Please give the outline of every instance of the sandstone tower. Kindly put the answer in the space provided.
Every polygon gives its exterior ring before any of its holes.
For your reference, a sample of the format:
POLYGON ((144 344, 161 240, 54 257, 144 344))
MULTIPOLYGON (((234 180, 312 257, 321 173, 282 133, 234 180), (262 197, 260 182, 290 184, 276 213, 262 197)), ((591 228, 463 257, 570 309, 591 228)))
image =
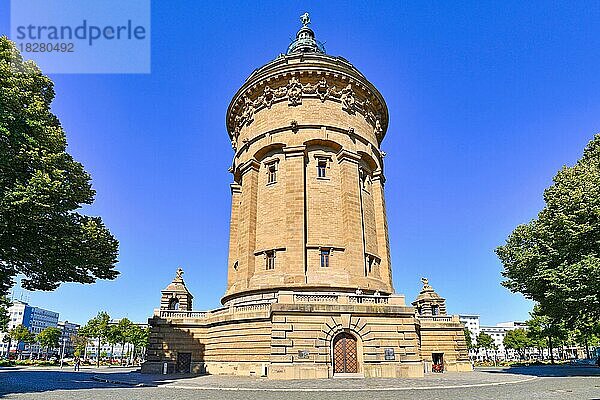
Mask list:
POLYGON ((305 19, 287 53, 253 72, 233 98, 227 112, 227 126, 235 153, 231 170, 233 175, 228 277, 228 288, 222 303, 284 289, 355 292, 359 288, 367 293, 393 294, 384 193, 383 153, 379 149, 388 125, 388 111, 382 95, 355 67, 343 58, 327 56, 305 19))
POLYGON ((309 25, 307 13, 301 17, 302 26, 286 52, 252 73, 235 95, 227 111, 226 123, 235 155, 230 170, 233 175, 227 286, 220 310, 193 311, 192 298, 179 269, 172 283, 161 292, 161 305, 149 322, 151 328, 148 360, 143 366, 143 372, 189 372, 265 376, 276 379, 301 379, 339 376, 386 377, 419 377, 435 363, 437 370, 471 370, 459 317, 446 315, 445 302, 424 279, 423 289, 413 307, 406 304, 404 295, 394 294, 384 196, 384 153, 379 149, 388 125, 388 111, 381 93, 345 58, 328 56, 309 25))

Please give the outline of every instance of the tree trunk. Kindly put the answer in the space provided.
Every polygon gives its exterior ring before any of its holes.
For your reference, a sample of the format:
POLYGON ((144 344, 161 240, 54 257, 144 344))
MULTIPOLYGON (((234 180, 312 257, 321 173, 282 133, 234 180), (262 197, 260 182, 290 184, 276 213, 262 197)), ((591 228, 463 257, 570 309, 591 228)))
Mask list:
POLYGON ((592 358, 590 356, 589 345, 587 336, 585 336, 585 344, 586 358, 588 359, 592 358))
POLYGON ((555 364, 555 362, 553 352, 552 337, 550 336, 548 336, 548 341, 550 356, 551 364, 555 364))
POLYGON ((111 367, 114 360, 114 349, 115 345, 113 344, 111 344, 111 350, 110 361, 110 365, 111 367))
POLYGON ((122 347, 121 354, 120 365, 123 366, 124 362, 124 356, 125 352, 124 350, 125 342, 123 342, 121 343, 122 347))
POLYGON ((9 359, 10 357, 10 351, 12 344, 12 339, 9 335, 8 345, 6 353, 6 359, 9 359))

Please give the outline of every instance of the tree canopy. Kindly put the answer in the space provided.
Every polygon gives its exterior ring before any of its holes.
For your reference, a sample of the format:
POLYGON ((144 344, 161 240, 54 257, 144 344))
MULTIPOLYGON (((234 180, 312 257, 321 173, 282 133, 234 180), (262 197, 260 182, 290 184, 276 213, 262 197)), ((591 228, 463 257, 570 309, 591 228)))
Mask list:
POLYGON ((572 167, 563 167, 553 179, 553 184, 544 191, 545 206, 536 219, 526 224, 518 226, 509 236, 505 245, 497 248, 496 252, 504 267, 503 275, 506 279, 502 284, 513 292, 519 292, 540 304, 540 312, 553 318, 571 322, 583 319, 591 321, 600 321, 600 133, 586 146, 582 158, 572 167))
POLYGON ((505 348, 510 349, 517 350, 520 354, 526 348, 530 346, 530 341, 524 328, 516 329, 507 331, 503 339, 503 344, 505 348))
POLYGON ((492 349, 495 347, 493 338, 490 335, 483 332, 480 332, 476 338, 477 348, 482 348, 488 350, 488 349, 492 349))
POLYGON ((91 338, 97 338, 101 340, 105 340, 110 333, 109 328, 109 324, 110 318, 109 314, 103 311, 99 311, 97 315, 88 321, 85 326, 82 327, 79 332, 82 335, 91 338))
POLYGON ((89 338, 93 338, 97 339, 97 366, 100 367, 100 349, 102 342, 108 338, 112 334, 109 323, 110 322, 110 318, 109 314, 103 311, 99 311, 97 316, 89 320, 84 327, 81 328, 79 332, 80 334, 89 338))
POLYGON ((61 335, 61 329, 54 327, 47 327, 39 333, 36 337, 36 341, 44 348, 50 349, 59 347, 59 343, 61 335))
POLYGON ((35 342, 35 335, 28 330, 24 325, 18 325, 11 330, 10 329, 9 335, 12 339, 18 342, 31 343, 35 342))
POLYGON ((0 332, 7 332, 8 328, 8 324, 10 320, 9 312, 8 310, 11 304, 10 300, 5 296, 0 296, 0 332))
POLYGON ((1 35, 0 40, 0 294, 6 293, 17 274, 25 275, 20 285, 29 290, 53 290, 63 282, 93 283, 97 279, 113 279, 119 274, 115 269, 118 252, 118 242, 98 217, 85 216, 74 211, 85 205, 92 204, 95 194, 90 182, 91 177, 67 151, 66 135, 58 119, 50 110, 55 93, 52 81, 31 61, 24 61, 13 42, 1 35))
POLYGON ((467 348, 468 349, 470 350, 474 348, 474 346, 473 342, 469 328, 465 327, 464 329, 464 333, 465 341, 467 348))

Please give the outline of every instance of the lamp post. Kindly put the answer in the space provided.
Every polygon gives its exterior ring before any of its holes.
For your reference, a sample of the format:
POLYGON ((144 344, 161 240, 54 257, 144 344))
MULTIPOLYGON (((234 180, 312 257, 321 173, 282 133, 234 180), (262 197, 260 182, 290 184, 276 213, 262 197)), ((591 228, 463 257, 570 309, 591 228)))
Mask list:
POLYGON ((65 344, 65 337, 61 338, 61 344, 60 361, 60 367, 62 370, 63 366, 64 358, 65 344))

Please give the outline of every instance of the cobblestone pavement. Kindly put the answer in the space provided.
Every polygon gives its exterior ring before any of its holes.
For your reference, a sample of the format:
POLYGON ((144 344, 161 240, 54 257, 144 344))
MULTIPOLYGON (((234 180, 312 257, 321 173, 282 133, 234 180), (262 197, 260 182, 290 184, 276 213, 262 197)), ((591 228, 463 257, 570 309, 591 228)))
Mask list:
POLYGON ((63 400, 76 399, 166 399, 170 400, 201 399, 256 400, 258 396, 262 399, 338 399, 342 400, 365 399, 373 400, 402 399, 426 400, 481 399, 509 399, 513 400, 532 399, 551 399, 600 400, 600 368, 546 366, 508 369, 479 369, 472 373, 450 373, 429 375, 420 379, 340 379, 297 381, 274 381, 266 379, 216 376, 154 376, 142 375, 131 369, 85 369, 78 373, 68 370, 28 368, 19 369, 13 368, 0 369, 0 399, 59 399, 63 400), (136 388, 135 384, 145 384, 136 388))

